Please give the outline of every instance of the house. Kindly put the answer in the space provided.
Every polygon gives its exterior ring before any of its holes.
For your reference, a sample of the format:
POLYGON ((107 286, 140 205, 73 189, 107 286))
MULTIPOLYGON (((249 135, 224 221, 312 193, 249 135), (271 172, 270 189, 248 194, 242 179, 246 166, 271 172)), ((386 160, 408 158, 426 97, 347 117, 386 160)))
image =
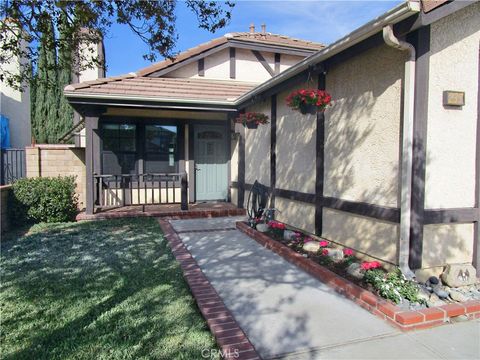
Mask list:
POLYGON ((227 200, 240 207, 245 207, 252 185, 256 180, 270 189, 278 220, 354 249, 360 254, 399 266, 408 275, 414 270, 419 278, 441 273, 443 266, 452 263, 472 263, 479 270, 480 127, 479 122, 479 75, 480 3, 464 1, 406 1, 325 48, 320 45, 262 32, 230 34, 182 53, 173 61, 165 61, 125 76, 109 78, 67 86, 64 93, 74 107, 86 120, 87 213, 104 206, 184 200, 185 206, 188 185, 188 202, 227 200), (333 106, 316 115, 303 115, 287 106, 285 99, 292 91, 304 88, 325 89, 333 96, 333 106), (270 124, 249 130, 232 121, 240 111, 261 112, 270 116, 270 124))

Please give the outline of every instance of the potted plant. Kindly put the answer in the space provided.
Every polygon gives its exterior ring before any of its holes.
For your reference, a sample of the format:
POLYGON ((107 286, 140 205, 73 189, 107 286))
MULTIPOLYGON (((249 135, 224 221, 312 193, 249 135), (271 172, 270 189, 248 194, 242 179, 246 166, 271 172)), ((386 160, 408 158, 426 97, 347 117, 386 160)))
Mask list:
POLYGON ((267 124, 270 122, 268 121, 269 117, 268 116, 262 113, 254 112, 247 112, 240 114, 235 120, 236 123, 239 123, 246 127, 250 129, 255 129, 257 128, 259 124, 267 124))
POLYGON ((324 90, 308 89, 300 89, 290 93, 286 100, 288 106, 295 110, 299 110, 303 114, 314 114, 320 111, 324 111, 327 106, 331 104, 331 97, 329 93, 324 90))

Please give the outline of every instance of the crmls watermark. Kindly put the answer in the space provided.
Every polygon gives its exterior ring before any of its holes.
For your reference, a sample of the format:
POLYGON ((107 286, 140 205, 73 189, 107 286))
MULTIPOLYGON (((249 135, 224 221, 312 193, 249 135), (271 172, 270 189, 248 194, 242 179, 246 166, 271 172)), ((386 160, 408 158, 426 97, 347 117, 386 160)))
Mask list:
POLYGON ((202 349, 201 354, 204 359, 225 358, 238 358, 239 356, 239 350, 237 349, 220 350, 214 349, 202 349))

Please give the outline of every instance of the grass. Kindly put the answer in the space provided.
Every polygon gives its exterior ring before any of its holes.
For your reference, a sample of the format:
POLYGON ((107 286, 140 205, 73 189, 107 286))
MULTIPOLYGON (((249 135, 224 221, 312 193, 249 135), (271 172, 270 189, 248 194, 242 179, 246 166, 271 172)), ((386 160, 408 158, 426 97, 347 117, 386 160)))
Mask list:
POLYGON ((3 242, 1 246, 1 268, 0 307, 1 315, 0 358, 7 359, 202 359, 202 349, 217 349, 214 340, 198 310, 181 273, 179 266, 167 246, 158 224, 154 219, 141 218, 61 224, 35 225, 26 234, 3 242))

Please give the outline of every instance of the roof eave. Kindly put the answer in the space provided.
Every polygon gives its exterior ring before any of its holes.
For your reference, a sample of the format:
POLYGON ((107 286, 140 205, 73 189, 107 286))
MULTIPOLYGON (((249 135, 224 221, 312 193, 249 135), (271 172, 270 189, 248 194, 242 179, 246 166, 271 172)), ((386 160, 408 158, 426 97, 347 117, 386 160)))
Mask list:
POLYGON ((419 12, 420 10, 420 3, 415 1, 406 1, 373 20, 362 26, 339 40, 315 53, 276 76, 270 79, 248 92, 236 99, 235 103, 239 108, 248 101, 275 86, 292 77, 301 73, 310 67, 323 61, 370 37, 378 32, 386 25, 392 25, 401 21, 419 12))

